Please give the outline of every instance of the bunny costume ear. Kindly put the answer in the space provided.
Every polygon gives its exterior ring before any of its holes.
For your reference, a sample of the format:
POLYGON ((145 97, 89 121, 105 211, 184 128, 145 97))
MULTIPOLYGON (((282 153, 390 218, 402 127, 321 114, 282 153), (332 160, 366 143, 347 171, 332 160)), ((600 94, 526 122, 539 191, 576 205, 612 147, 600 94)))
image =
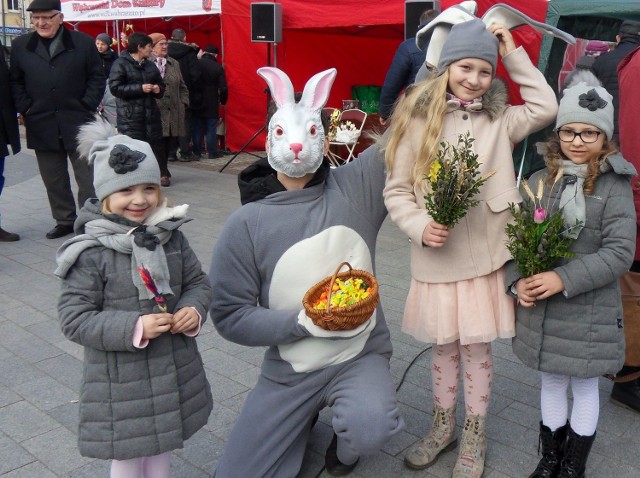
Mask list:
POLYGON ((258 75, 262 77, 267 83, 271 92, 272 97, 277 107, 280 108, 287 104, 291 104, 295 103, 294 96, 294 91, 292 83, 288 76, 280 69, 272 67, 262 67, 257 70, 258 75))
POLYGON ((324 155, 325 133, 321 120, 321 112, 328 99, 331 87, 338 71, 333 68, 318 73, 308 80, 298 103, 296 103, 293 85, 287 74, 277 68, 263 67, 256 71, 267 83, 277 108, 268 125, 268 161, 275 170, 290 177, 299 178, 316 171, 322 163, 324 155))
MULTIPOLYGON (((422 50, 428 44, 426 59, 427 64, 434 67, 439 65, 441 54, 453 26, 476 19, 475 13, 477 8, 476 2, 466 1, 445 10, 416 33, 416 44, 422 50)), ((552 26, 534 20, 510 6, 503 4, 496 4, 487 10, 480 20, 487 26, 496 23, 502 23, 510 30, 523 25, 528 25, 543 34, 549 34, 570 44, 575 44, 575 37, 552 26)), ((469 38, 469 44, 477 42, 478 38, 469 38)))
MULTIPOLYGON (((326 103, 332 85, 337 73, 335 67, 316 74, 306 83, 300 102, 302 106, 315 110, 321 110, 326 103)), ((267 83, 271 92, 272 97, 277 107, 281 108, 288 104, 294 104, 294 89, 292 83, 287 74, 278 68, 270 67, 262 67, 257 70, 258 75, 262 77, 267 83)))

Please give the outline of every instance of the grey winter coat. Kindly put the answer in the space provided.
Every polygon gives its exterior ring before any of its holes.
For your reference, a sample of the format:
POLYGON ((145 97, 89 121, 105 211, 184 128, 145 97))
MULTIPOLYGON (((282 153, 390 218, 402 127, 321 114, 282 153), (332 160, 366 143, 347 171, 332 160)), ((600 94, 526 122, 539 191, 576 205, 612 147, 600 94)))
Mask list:
MULTIPOLYGON (((134 329, 140 315, 152 313, 154 300, 138 300, 138 291, 131 278, 131 256, 103 247, 95 247, 84 250, 63 280, 58 310, 62 331, 66 337, 84 347, 84 368, 80 399, 79 447, 81 455, 103 459, 126 459, 160 454, 183 446, 183 442, 206 424, 212 408, 212 397, 195 338, 180 334, 165 333, 149 341, 147 347, 138 350, 133 344, 134 329)), ((168 309, 171 313, 185 306, 194 306, 205 321, 212 293, 208 278, 183 234, 175 228, 170 239, 164 246, 170 274, 170 285, 175 295, 167 297, 168 309)), ((85 223, 100 216, 99 203, 95 199, 86 202, 76 222, 76 231, 82 234, 85 223)))
MULTIPOLYGON (((619 154, 608 158, 613 170, 598 176, 593 193, 586 196, 586 219, 584 227, 570 249, 576 256, 561 261, 554 271, 559 274, 565 287, 565 293, 559 293, 545 300, 536 301, 536 307, 526 308, 518 306, 516 318, 516 335, 513 340, 513 351, 525 365, 541 371, 586 378, 619 371, 624 361, 624 341, 621 298, 618 280, 631 266, 635 249, 636 219, 629 176, 635 175, 635 168, 619 154)), ((520 277, 512 261, 507 264, 506 284, 508 288, 520 277)), ((559 186, 545 188, 544 205, 549 194, 561 193, 564 181, 559 186)), ((539 178, 547 173, 543 170, 533 175, 528 182, 536 187, 539 178)))

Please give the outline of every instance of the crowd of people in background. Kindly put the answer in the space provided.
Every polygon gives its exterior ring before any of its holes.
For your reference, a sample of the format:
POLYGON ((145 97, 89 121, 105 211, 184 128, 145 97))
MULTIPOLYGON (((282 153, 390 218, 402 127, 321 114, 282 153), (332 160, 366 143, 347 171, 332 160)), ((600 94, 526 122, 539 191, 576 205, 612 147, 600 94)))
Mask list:
MULTIPOLYGON (((328 120, 322 113, 337 70, 326 70, 309 79, 303 94, 296 94, 287 75, 276 68, 260 68, 274 100, 267 127, 266 158, 250 166, 238 177, 243 206, 230 217, 217 240, 208 277, 178 227, 187 222, 186 205, 169 207, 162 190, 171 185, 170 162, 221 157, 218 134, 220 107, 227 102, 228 88, 217 46, 188 43, 186 31, 130 33, 120 55, 107 32, 92 37, 64 27, 60 0, 33 0, 27 8, 35 31, 14 40, 8 69, 0 48, 0 194, 6 155, 21 151, 16 112, 24 119, 27 147, 34 150, 55 225, 45 236, 53 240, 75 233, 58 251, 56 275, 63 281, 59 312, 63 334, 85 348, 79 447, 82 455, 112 460, 111 477, 169 476, 171 452, 206 424, 214 402, 195 340, 208 313, 222 337, 240 344, 266 346, 265 365, 230 434, 213 476, 295 476, 299 471, 311 429, 325 405, 333 407, 333 436, 325 457, 326 471, 339 477, 354 471, 362 455, 374 453, 404 427, 390 372, 391 340, 381 305, 360 328, 350 331, 325 330, 311 321, 292 288, 303 291, 333 271, 326 256, 343 254, 347 243, 352 265, 374 272, 376 239, 386 214, 411 241, 411 284, 404 304, 403 332, 432 345, 433 425, 424 437, 408 448, 403 463, 412 470, 426 469, 456 445, 459 385, 464 397, 464 424, 452 477, 481 478, 485 468, 488 414, 493 378, 492 341, 512 337, 515 356, 540 374, 540 461, 530 477, 583 477, 599 420, 598 379, 607 373, 614 378, 612 401, 640 413, 640 246, 634 244, 640 199, 637 87, 640 71, 640 22, 622 21, 614 44, 592 39, 560 90, 558 97, 505 25, 474 18, 454 23, 433 66, 410 38, 398 48, 380 97, 380 121, 389 129, 355 161, 336 169, 326 161, 328 120), (512 207, 527 197, 516 185, 512 146, 556 121, 544 155, 545 167, 529 179, 551 187, 537 192, 539 201, 557 197, 565 219, 575 224, 573 252, 550 270, 525 276, 516 268, 506 244, 506 227, 512 220, 512 207), (459 220, 465 232, 437 221, 426 211, 424 177, 431 175, 442 143, 471 132, 487 176, 479 205, 459 220), (495 77, 499 57, 525 104, 508 106, 505 85, 495 77), (79 193, 73 196, 67 162, 71 163, 79 193), (574 394, 571 412, 567 397, 569 386, 574 394)), ((427 10, 420 19, 420 29, 434 28, 439 11, 427 10)), ((21 239, 0 227, 0 243, 21 239)))
MULTIPOLYGON (((195 44, 186 43, 186 33, 180 28, 174 30, 169 41, 163 33, 133 33, 127 37, 127 46, 119 55, 114 49, 114 39, 106 33, 100 33, 94 40, 84 33, 64 28, 60 0, 33 0, 28 7, 35 32, 16 39, 11 48, 11 85, 3 91, 3 107, 16 109, 23 119, 27 137, 27 146, 35 151, 55 225, 46 235, 49 240, 72 234, 77 211, 93 194, 91 167, 77 158, 75 136, 79 127, 90 120, 97 111, 121 133, 151 143, 161 170, 161 186, 171 186, 169 160, 191 161, 201 159, 205 146, 209 159, 223 156, 218 147, 219 108, 226 103, 228 92, 224 69, 217 61, 219 50, 211 44, 202 50, 195 44), (76 204, 73 198, 67 164, 67 157, 71 162, 79 190, 76 204)), ((17 235, 0 235, 5 241, 16 240, 17 235)), ((8 145, 16 142, 2 141, 8 145)))

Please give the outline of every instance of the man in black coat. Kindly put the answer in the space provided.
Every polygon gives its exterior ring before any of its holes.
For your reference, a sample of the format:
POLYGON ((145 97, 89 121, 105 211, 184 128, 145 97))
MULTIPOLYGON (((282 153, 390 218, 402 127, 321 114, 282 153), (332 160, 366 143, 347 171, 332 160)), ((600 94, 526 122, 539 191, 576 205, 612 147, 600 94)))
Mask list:
POLYGON ((617 67, 624 57, 640 46, 640 22, 627 20, 622 23, 616 36, 617 46, 612 50, 597 57, 591 68, 593 72, 602 83, 602 86, 613 96, 614 116, 614 131, 613 138, 618 140, 619 134, 618 120, 619 104, 619 89, 617 67))
MULTIPOLYGON (((201 71, 198 56, 199 49, 198 45, 186 43, 186 32, 182 29, 178 28, 173 30, 171 38, 168 43, 168 55, 179 62, 181 72, 185 83, 189 91, 189 97, 190 105, 185 111, 185 128, 186 134, 179 139, 180 159, 184 161, 196 160, 200 157, 195 157, 189 150, 189 144, 192 134, 192 122, 196 112, 200 109, 202 103, 201 82, 201 71)), ((170 160, 176 159, 170 157, 170 160)))
POLYGON ((73 233, 73 225, 76 218, 76 205, 73 197, 67 163, 67 156, 71 161, 78 186, 78 204, 80 208, 88 198, 95 197, 92 168, 78 157, 76 136, 81 125, 93 119, 104 93, 106 82, 101 60, 92 37, 83 33, 69 30, 62 26, 63 16, 59 0, 33 0, 27 9, 31 14, 31 22, 36 31, 18 37, 12 44, 10 72, 11 87, 16 108, 24 116, 27 138, 27 146, 35 151, 41 176, 45 185, 52 213, 56 226, 45 235, 50 240, 73 233))
MULTIPOLYGON (((9 73, 5 57, 4 45, 0 44, 0 196, 3 189, 5 179, 3 174, 4 170, 5 158, 9 153, 8 147, 10 144, 13 154, 19 153, 21 146, 16 112, 10 92, 9 79, 9 73)), ((0 242, 18 241, 20 235, 6 231, 0 227, 0 242)))
POLYGON ((228 90, 224 69, 217 61, 218 53, 218 48, 212 45, 207 45, 200 59, 201 70, 202 100, 202 105, 195 118, 193 124, 193 141, 195 154, 200 154, 200 143, 204 129, 206 147, 209 159, 213 159, 222 156, 217 150, 217 128, 219 117, 219 106, 227 104, 228 90))

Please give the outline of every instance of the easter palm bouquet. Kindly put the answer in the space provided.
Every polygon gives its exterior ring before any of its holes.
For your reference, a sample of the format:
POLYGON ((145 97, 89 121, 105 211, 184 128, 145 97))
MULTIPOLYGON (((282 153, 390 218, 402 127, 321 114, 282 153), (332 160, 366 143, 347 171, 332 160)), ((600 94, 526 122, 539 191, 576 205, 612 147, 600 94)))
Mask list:
MULTIPOLYGON (((567 225, 564 220, 561 207, 552 212, 556 200, 551 204, 551 195, 543 205, 545 181, 541 178, 538 182, 535 195, 526 180, 522 181, 522 186, 528 197, 521 205, 510 204, 510 210, 515 222, 506 226, 507 242, 507 247, 513 258, 517 271, 525 278, 551 269, 560 259, 572 257, 573 253, 568 250, 574 240, 570 233, 582 223, 578 221, 573 225, 567 225)), ((562 176, 561 168, 556 175, 552 187, 562 176)))
POLYGON ((472 147, 474 139, 467 133, 458 135, 458 141, 456 147, 445 141, 440 142, 440 148, 425 178, 427 182, 429 191, 424 197, 426 210, 437 223, 452 227, 467 214, 468 210, 480 202, 475 198, 481 187, 495 172, 481 175, 478 157, 472 147))

